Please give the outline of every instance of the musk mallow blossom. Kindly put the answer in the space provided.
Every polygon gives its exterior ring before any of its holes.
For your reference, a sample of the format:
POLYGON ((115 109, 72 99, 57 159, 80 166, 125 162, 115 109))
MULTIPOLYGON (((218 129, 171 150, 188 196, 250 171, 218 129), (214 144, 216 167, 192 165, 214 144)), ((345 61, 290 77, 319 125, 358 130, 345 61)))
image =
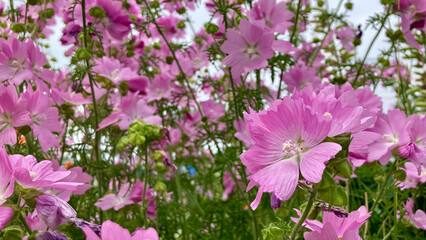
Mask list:
POLYGON ((110 125, 115 125, 119 126, 121 130, 125 130, 129 128, 130 124, 137 121, 142 120, 152 125, 161 125, 161 117, 157 116, 153 116, 156 110, 155 107, 148 106, 146 101, 139 97, 139 91, 134 93, 130 93, 122 98, 119 108, 115 108, 111 114, 99 123, 99 130, 106 127, 110 125))
POLYGON ((13 210, 12 208, 8 207, 0 207, 0 232, 9 221, 13 216, 14 211, 13 210))
POLYGON ((423 211, 419 209, 414 213, 413 214, 414 200, 411 198, 410 197, 405 205, 403 202, 403 205, 407 213, 407 215, 405 215, 406 220, 407 219, 416 227, 423 230, 426 230, 426 213, 423 211))
MULTIPOLYGON (((339 215, 337 215, 333 212, 323 211, 323 218, 322 222, 316 220, 312 220, 306 219, 303 226, 313 231, 304 233, 304 238, 307 240, 340 240, 338 239, 347 240, 360 240, 362 239, 359 234, 359 229, 366 221, 371 215, 367 210, 365 206, 361 206, 358 210, 348 213, 347 217, 342 217, 339 215)), ((297 218, 290 218, 297 223, 300 220, 297 218)), ((299 210, 295 209, 298 215, 300 216, 302 215, 299 210)))
POLYGON ((267 59, 272 57, 274 53, 272 47, 274 40, 274 34, 270 31, 266 29, 265 22, 264 20, 250 22, 242 18, 239 25, 240 33, 230 28, 227 33, 227 39, 221 47, 222 51, 229 55, 223 59, 223 63, 227 66, 231 68, 231 72, 237 82, 241 74, 257 69, 265 67, 268 65, 267 59))
POLYGON ((326 162, 335 156, 342 149, 338 143, 328 142, 321 143, 329 133, 331 125, 331 119, 327 113, 323 115, 311 112, 301 101, 294 100, 289 97, 285 97, 282 101, 276 100, 268 110, 257 113, 245 114, 248 121, 247 127, 253 143, 249 150, 243 153, 240 157, 241 161, 248 169, 251 174, 249 178, 250 182, 247 188, 249 190, 256 185, 260 185, 256 198, 251 204, 252 209, 256 209, 260 201, 263 192, 270 192, 276 195, 278 199, 284 201, 289 199, 294 192, 298 184, 299 178, 299 171, 306 180, 310 182, 317 183, 321 181, 326 162))
POLYGON ((0 206, 13 194, 15 181, 13 176, 13 172, 9 157, 8 156, 5 148, 4 149, 4 146, 0 147, 0 206))
POLYGON ((425 183, 426 181, 426 167, 422 165, 421 164, 420 169, 417 167, 411 162, 405 162, 404 165, 405 167, 406 177, 404 181, 399 183, 398 186, 401 187, 401 191, 402 190, 410 188, 416 188, 419 182, 420 183, 425 183))
POLYGON ((24 156, 16 154, 16 155, 9 155, 13 171, 13 175, 16 181, 16 183, 20 184, 23 188, 43 188, 47 187, 71 190, 71 191, 75 191, 79 185, 83 185, 82 183, 72 182, 67 182, 63 181, 64 178, 70 175, 71 171, 55 171, 52 167, 52 161, 48 160, 44 160, 38 163, 36 159, 33 155, 24 156))
POLYGON ((129 190, 130 183, 125 183, 120 186, 120 188, 118 194, 108 194, 98 200, 99 201, 93 205, 97 206, 103 210, 107 210, 112 208, 116 211, 117 211, 127 205, 131 205, 135 202, 130 198, 130 188, 129 190))
POLYGON ((253 7, 247 14, 250 20, 264 20, 267 28, 271 30, 283 34, 293 24, 291 20, 295 14, 289 10, 288 10, 285 2, 279 2, 278 4, 276 0, 260 0, 255 3, 253 7))
POLYGON ((223 116, 225 114, 225 110, 223 105, 217 103, 216 104, 214 100, 210 99, 201 103, 201 107, 203 112, 205 116, 213 120, 216 120, 223 116))
POLYGON ((300 64, 297 64, 287 72, 283 75, 283 79, 282 80, 286 83, 288 92, 291 92, 296 89, 296 90, 300 90, 307 86, 313 85, 312 86, 314 90, 321 84, 321 78, 316 75, 316 69, 314 68, 309 67, 302 63, 298 63, 300 64))
POLYGON ((355 37, 354 31, 349 27, 342 27, 336 31, 336 34, 342 45, 348 52, 352 51, 354 48, 353 43, 352 43, 355 37))
POLYGON ((159 240, 158 234, 156 230, 152 228, 145 229, 137 228, 133 234, 131 235, 129 231, 123 228, 119 225, 109 220, 107 220, 102 224, 101 229, 101 234, 99 237, 90 227, 86 226, 82 229, 86 236, 86 240, 118 240, 116 239, 125 240, 159 240))
POLYGON ((17 143, 17 137, 16 132, 14 127, 20 127, 29 124, 31 120, 30 116, 26 109, 27 105, 27 101, 25 99, 19 98, 16 90, 14 86, 3 87, 0 83, 0 146, 6 144, 13 145, 17 143))
POLYGON ((411 115, 408 119, 409 123, 408 124, 408 131, 410 142, 405 144, 398 149, 398 152, 402 157, 410 159, 416 167, 420 168, 420 165, 426 166, 426 117, 423 115, 411 115))
POLYGON ((409 136, 407 128, 408 121, 405 115, 405 113, 398 109, 392 109, 394 110, 389 110, 387 114, 379 114, 375 124, 373 128, 371 128, 371 132, 374 132, 380 135, 381 137, 371 144, 369 146, 368 161, 371 162, 377 160, 382 164, 388 163, 392 154, 392 150, 397 147, 405 144, 409 142, 409 136))
POLYGON ((114 39, 120 41, 127 36, 131 29, 130 25, 132 22, 128 14, 124 11, 122 2, 113 0, 96 0, 96 4, 104 9, 106 16, 101 23, 104 27, 99 29, 105 29, 108 34, 114 39))
POLYGON ((36 207, 37 213, 39 218, 43 220, 50 229, 56 230, 59 225, 67 223, 70 219, 76 217, 77 213, 68 203, 58 197, 54 195, 48 194, 44 194, 36 197, 36 207))
POLYGON ((58 137, 51 132, 58 132, 62 131, 62 126, 59 120, 59 113, 58 108, 52 107, 48 96, 39 90, 33 92, 32 90, 28 90, 22 94, 23 99, 27 99, 27 110, 30 115, 32 120, 31 125, 35 137, 37 137, 39 141, 43 151, 47 151, 51 147, 59 147, 59 141, 58 137))

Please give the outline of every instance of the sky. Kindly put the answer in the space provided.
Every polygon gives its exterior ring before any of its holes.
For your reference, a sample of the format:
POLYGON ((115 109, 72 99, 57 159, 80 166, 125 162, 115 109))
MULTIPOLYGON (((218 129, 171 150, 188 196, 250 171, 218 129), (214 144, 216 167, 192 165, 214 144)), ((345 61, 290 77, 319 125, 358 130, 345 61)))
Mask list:
MULTIPOLYGON (((348 20, 356 26, 361 24, 363 32, 362 43, 356 50, 356 59, 362 59, 367 49, 369 44, 376 34, 376 30, 370 27, 366 29, 367 19, 376 13, 383 12, 384 9, 379 0, 351 0, 353 4, 353 10, 349 12, 349 16, 348 20)), ((52 28, 55 33, 49 38, 47 42, 50 46, 50 50, 46 51, 48 56, 57 58, 57 62, 52 64, 55 68, 62 68, 68 65, 70 60, 64 54, 68 47, 62 46, 59 40, 62 34, 61 32, 65 25, 58 19, 58 24, 52 28)), ((210 21, 209 13, 203 4, 199 4, 199 8, 195 11, 188 11, 189 16, 196 31, 202 28, 205 22, 210 21)), ((367 62, 375 60, 379 54, 381 49, 385 49, 388 45, 385 41, 385 35, 383 31, 379 36, 368 56, 367 62)), ((383 98, 384 104, 384 110, 387 111, 395 102, 395 93, 390 89, 379 87, 376 93, 383 98)), ((329 9, 335 9, 339 1, 340 0, 328 0, 329 9)), ((396 24, 396 19, 392 19, 391 22, 396 24)), ((316 4, 316 0, 311 0, 312 4, 316 4)), ((21 1, 15 1, 16 3, 23 2, 21 1)), ((340 11, 344 10, 343 6, 340 11)), ((206 2, 204 0, 200 3, 206 2)), ((348 0, 344 0, 346 3, 348 0)))

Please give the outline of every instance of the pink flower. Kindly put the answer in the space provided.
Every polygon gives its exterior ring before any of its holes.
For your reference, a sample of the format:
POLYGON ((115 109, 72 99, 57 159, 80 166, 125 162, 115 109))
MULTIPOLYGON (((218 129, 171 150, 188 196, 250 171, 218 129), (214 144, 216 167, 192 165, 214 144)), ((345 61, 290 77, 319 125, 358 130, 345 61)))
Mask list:
POLYGON ((267 27, 271 30, 283 34, 292 24, 293 26, 292 20, 294 13, 288 10, 285 2, 281 2, 277 3, 276 0, 260 0, 255 3, 252 9, 248 12, 248 16, 251 21, 264 20, 267 27))
POLYGON ((353 43, 352 43, 355 37, 353 30, 349 27, 343 27, 339 29, 338 29, 336 33, 337 36, 340 40, 344 48, 349 52, 353 50, 354 48, 353 43))
POLYGON ((412 222, 412 224, 416 227, 420 229, 426 230, 426 216, 425 212, 419 209, 414 213, 413 214, 414 200, 411 198, 409 198, 406 204, 403 204, 404 207, 407 212, 408 215, 405 216, 405 218, 412 222))
POLYGON ((250 182, 246 190, 249 190, 256 185, 260 185, 256 198, 251 205, 253 209, 257 208, 263 192, 271 192, 275 194, 279 200, 285 201, 290 198, 298 185, 299 175, 299 168, 302 175, 308 182, 318 183, 322 178, 322 174, 325 167, 325 163, 332 158, 341 150, 341 146, 337 143, 327 142, 321 143, 328 134, 331 126, 331 120, 325 113, 325 116, 313 113, 303 105, 301 101, 292 100, 290 97, 285 97, 283 101, 277 100, 273 103, 271 108, 266 111, 255 113, 246 114, 246 117, 249 121, 247 127, 253 143, 249 150, 243 153, 239 158, 252 174, 249 178, 250 182))
POLYGON ((265 67, 268 65, 267 59, 272 57, 274 53, 272 49, 272 45, 274 41, 274 34, 266 29, 264 21, 257 21, 249 22, 245 19, 241 19, 239 27, 240 29, 240 33, 232 29, 228 30, 227 35, 227 39, 221 47, 221 50, 229 55, 223 59, 223 63, 227 66, 231 68, 232 74, 236 79, 237 82, 240 78, 240 74, 265 67))
POLYGON ((4 147, 5 146, 1 147, 0 148, 0 206, 13 194, 14 190, 14 185, 15 181, 12 173, 13 173, 12 167, 10 161, 10 160, 4 147))
MULTIPOLYGON (((145 192, 145 196, 144 200, 145 200, 144 206, 146 203, 147 207, 147 216, 151 219, 155 219, 156 217, 156 200, 153 194, 153 189, 149 188, 147 184, 147 188, 145 192)), ((144 183, 142 182, 138 179, 133 187, 130 192, 130 199, 135 203, 137 203, 142 202, 144 189, 144 183)))
POLYGON ((97 0, 95 4, 103 8, 106 14, 106 19, 105 17, 102 23, 103 27, 99 29, 106 29, 107 33, 113 38, 120 41, 128 35, 131 29, 130 25, 132 22, 129 17, 129 15, 125 13, 121 1, 111 0, 97 0))
POLYGON ((121 130, 127 130, 131 123, 142 120, 152 125, 161 125, 161 117, 157 116, 153 116, 156 110, 154 107, 148 106, 144 99, 139 98, 139 92, 134 93, 130 93, 122 98, 120 106, 113 111, 110 115, 100 122, 98 130, 106 127, 110 125, 115 125, 119 126, 121 130))
POLYGON ((58 137, 51 132, 62 132, 62 126, 59 120, 59 112, 57 108, 51 106, 48 96, 44 94, 39 90, 35 92, 30 91, 32 90, 28 90, 22 94, 22 98, 27 100, 27 110, 30 114, 32 119, 31 128, 33 129, 34 135, 39 141, 43 151, 47 151, 51 147, 59 147, 59 141, 58 137))
POLYGON ((27 47, 26 43, 20 41, 15 37, 8 40, 1 43, 0 62, 0 81, 8 80, 9 79, 13 79, 13 82, 18 86, 25 80, 30 78, 32 75, 31 70, 28 69, 27 62, 28 58, 27 47))
POLYGON ((18 95, 14 86, 3 87, 0 83, 0 146, 6 144, 12 145, 16 144, 17 140, 16 132, 14 127, 18 127, 23 126, 30 123, 31 121, 29 114, 26 109, 27 105, 27 101, 24 99, 18 99, 18 95))
POLYGON ((159 238, 157 233, 155 229, 149 228, 146 230, 138 228, 131 236, 128 230, 123 228, 119 225, 111 221, 107 220, 102 224, 101 233, 101 239, 90 227, 86 226, 82 229, 86 236, 87 240, 118 240, 116 239, 125 240, 158 240, 159 238))
POLYGON ((224 106, 220 104, 216 104, 214 100, 208 100, 203 102, 202 101, 201 106, 202 110, 205 116, 213 120, 216 120, 223 116, 225 113, 224 106))
POLYGON ((21 185, 24 188, 41 188, 48 187, 64 189, 72 190, 73 191, 77 189, 77 186, 82 185, 81 183, 65 182, 61 181, 72 172, 66 171, 54 171, 52 167, 52 162, 48 160, 44 160, 39 163, 32 155, 24 156, 16 154, 17 155, 10 155, 11 164, 13 169, 14 173, 13 173, 17 183, 21 185))
POLYGON ((416 188, 419 182, 424 183, 426 182, 426 168, 422 165, 421 165, 419 170, 412 162, 406 162, 404 163, 406 174, 406 179, 398 185, 401 189, 402 190, 410 188, 416 188))
POLYGON ((9 207, 0 207, 0 232, 9 221, 13 216, 13 209, 9 207))
POLYGON ((246 124, 244 120, 242 119, 238 120, 239 121, 235 120, 234 122, 234 126, 237 131, 234 135, 234 137, 235 137, 244 143, 245 147, 249 148, 252 144, 250 137, 248 135, 246 128, 246 124))
POLYGON ((408 130, 410 142, 402 146, 398 150, 398 152, 402 157, 410 159, 418 169, 422 163, 426 167, 426 117, 424 116, 413 115, 408 118, 409 121, 408 126, 408 130))
POLYGON ((398 109, 390 110, 387 115, 379 114, 376 122, 374 126, 370 131, 381 135, 381 138, 369 145, 369 149, 368 160, 369 162, 377 160, 382 164, 386 164, 389 160, 392 154, 392 150, 398 146, 403 145, 409 141, 409 138, 407 128, 407 124, 408 122, 404 112, 398 109))
MULTIPOLYGON (((323 221, 322 223, 316 220, 311 220, 307 219, 302 225, 313 231, 311 232, 305 232, 303 237, 307 240, 340 240, 338 239, 347 240, 359 240, 363 239, 359 235, 359 229, 366 221, 371 215, 371 211, 369 214, 364 206, 362 206, 357 210, 349 213, 347 217, 338 216, 333 212, 324 211, 323 216, 323 221)), ((293 221, 298 222, 299 218, 292 218, 293 221)), ((296 209, 295 209, 300 217, 301 213, 296 209)))
POLYGON ((93 205, 97 206, 103 210, 107 210, 112 208, 116 211, 117 211, 127 205, 130 205, 134 203, 134 201, 130 199, 130 194, 129 187, 130 183, 126 183, 122 184, 118 193, 119 194, 108 194, 98 200, 99 201, 93 205))
POLYGON ((283 75, 283 81, 286 83, 287 87, 287 91, 292 92, 294 89, 299 90, 303 89, 304 87, 312 85, 312 86, 314 90, 319 86, 321 82, 321 78, 317 76, 316 75, 316 70, 317 69, 308 67, 302 63, 298 63, 300 64, 297 64, 287 72, 283 75))

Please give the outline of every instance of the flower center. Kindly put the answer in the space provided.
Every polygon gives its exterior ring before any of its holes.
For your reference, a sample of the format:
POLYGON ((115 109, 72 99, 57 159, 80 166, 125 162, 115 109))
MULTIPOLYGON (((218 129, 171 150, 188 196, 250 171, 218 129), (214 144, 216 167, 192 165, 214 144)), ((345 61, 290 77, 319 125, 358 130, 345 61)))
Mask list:
POLYGON ((33 181, 37 176, 38 176, 36 172, 30 171, 29 172, 30 176, 33 181))
POLYGON ((300 153, 301 151, 301 149, 298 144, 297 144, 290 140, 289 140, 285 142, 284 142, 282 146, 283 153, 284 153, 286 157, 291 157, 300 153))
POLYGON ((247 44, 247 48, 246 48, 245 52, 248 56, 250 60, 251 59, 256 55, 260 55, 257 50, 257 46, 256 44, 254 45, 247 44))
POLYGON ((392 134, 384 134, 382 138, 387 144, 391 145, 398 144, 399 140, 398 140, 397 136, 396 136, 392 134))
POLYGON ((326 117, 332 118, 332 114, 329 112, 325 112, 323 115, 326 117))

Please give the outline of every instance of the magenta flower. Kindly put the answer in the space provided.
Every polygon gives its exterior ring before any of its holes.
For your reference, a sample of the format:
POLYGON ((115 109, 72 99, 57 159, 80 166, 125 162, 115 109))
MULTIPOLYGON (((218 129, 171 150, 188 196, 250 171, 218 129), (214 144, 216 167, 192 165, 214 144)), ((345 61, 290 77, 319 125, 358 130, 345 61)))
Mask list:
POLYGON ((0 207, 0 232, 9 221, 13 216, 13 209, 9 207, 0 207))
POLYGON ((31 128, 33 129, 34 135, 39 141, 43 151, 47 151, 51 147, 59 147, 59 141, 58 137, 51 132, 62 132, 62 126, 59 120, 59 112, 57 108, 51 106, 48 96, 44 94, 40 91, 33 92, 30 90, 28 90, 22 94, 23 99, 27 99, 27 110, 30 114, 32 119, 31 128))
POLYGON ((234 137, 235 137, 244 143, 245 147, 249 148, 252 144, 250 137, 248 135, 246 128, 246 124, 244 120, 242 119, 238 120, 239 121, 235 120, 234 122, 234 126, 237 131, 234 135, 234 137))
POLYGON ((44 194, 36 197, 36 207, 37 213, 39 218, 43 220, 50 229, 56 230, 60 224, 64 224, 68 222, 70 218, 76 217, 77 213, 68 203, 58 197, 54 195, 48 194, 44 194))
POLYGON ((18 99, 18 95, 14 86, 4 87, 0 85, 0 146, 5 144, 14 145, 17 141, 17 137, 16 132, 14 127, 18 127, 26 125, 30 123, 31 119, 26 109, 27 105, 27 101, 24 99, 18 99))
POLYGON ((274 53, 272 49, 272 45, 274 41, 274 34, 266 29, 264 21, 259 21, 249 22, 245 19, 241 19, 239 27, 240 29, 240 33, 232 29, 228 30, 227 35, 227 39, 221 47, 222 51, 229 55, 223 59, 223 63, 227 66, 231 68, 232 74, 236 79, 237 82, 241 74, 264 67, 268 65, 267 59, 272 57, 274 53))
POLYGON ((281 2, 277 3, 276 0, 260 0, 255 3, 252 9, 248 12, 248 16, 251 21, 264 20, 267 27, 271 30, 283 34, 292 24, 293 26, 292 20, 294 13, 288 10, 285 2, 281 2))
MULTIPOLYGON (((359 229, 366 221, 371 215, 371 211, 369 214, 364 206, 362 206, 357 210, 349 213, 347 217, 338 216, 333 212, 324 211, 323 216, 323 221, 322 223, 316 220, 305 220, 303 226, 313 231, 311 232, 305 232, 303 237, 307 240, 340 240, 338 239, 347 240, 359 240, 363 239, 359 235, 359 229)), ((299 218, 291 218, 293 221, 298 222, 299 218)), ((296 209, 295 209, 300 217, 301 213, 296 209)))
POLYGON ((317 69, 308 67, 302 63, 298 64, 296 64, 293 68, 289 69, 289 71, 283 75, 283 81, 286 83, 287 87, 287 91, 292 92, 293 92, 294 89, 299 90, 303 89, 304 87, 312 85, 313 89, 315 90, 321 83, 321 78, 317 76, 316 75, 316 70, 317 69))
POLYGON ((403 204, 404 207, 407 212, 408 215, 405 216, 405 218, 409 220, 414 226, 420 229, 426 230, 426 213, 423 211, 419 209, 414 213, 413 214, 414 200, 411 198, 409 198, 406 204, 403 204))
MULTIPOLYGON (((148 184, 145 193, 145 199, 144 197, 145 203, 143 204, 147 206, 147 217, 151 219, 155 219, 156 217, 156 201, 155 197, 153 193, 153 189, 149 188, 148 184)), ((135 203, 141 203, 143 198, 144 187, 144 183, 137 179, 136 183, 135 184, 132 188, 130 192, 130 199, 135 203)), ((169 164, 165 164, 166 166, 169 164)))
POLYGON ((12 173, 13 173, 12 167, 10 161, 10 160, 4 147, 5 146, 1 147, 0 148, 0 206, 13 194, 14 190, 14 185, 15 181, 12 173))
POLYGON ((86 236, 86 240, 118 240, 116 239, 125 240, 158 240, 159 238, 157 233, 155 229, 149 228, 146 230, 138 228, 131 236, 128 230, 123 228, 118 224, 108 220, 102 224, 101 231, 101 239, 90 227, 86 226, 82 229, 86 236))
POLYGON ((241 160, 251 173, 249 186, 246 188, 249 190, 256 185, 260 185, 256 198, 251 204, 252 209, 256 209, 260 201, 263 192, 270 192, 275 194, 277 198, 283 201, 288 200, 292 195, 298 185, 299 175, 299 168, 302 175, 307 181, 317 183, 321 181, 326 162, 333 157, 341 150, 341 146, 337 143, 327 142, 321 143, 328 134, 331 126, 331 119, 326 115, 314 114, 299 101, 293 100, 289 97, 285 97, 282 102, 278 100, 274 102, 269 110, 250 114, 248 125, 249 133, 253 143, 249 150, 243 153, 240 157, 241 160))
POLYGON ((156 112, 155 107, 148 106, 144 99, 139 98, 139 92, 134 93, 130 93, 122 98, 120 106, 114 110, 111 114, 99 123, 99 130, 106 127, 110 125, 115 125, 119 126, 121 130, 127 130, 131 123, 141 120, 146 122, 152 125, 161 125, 161 117, 152 115, 156 112))

